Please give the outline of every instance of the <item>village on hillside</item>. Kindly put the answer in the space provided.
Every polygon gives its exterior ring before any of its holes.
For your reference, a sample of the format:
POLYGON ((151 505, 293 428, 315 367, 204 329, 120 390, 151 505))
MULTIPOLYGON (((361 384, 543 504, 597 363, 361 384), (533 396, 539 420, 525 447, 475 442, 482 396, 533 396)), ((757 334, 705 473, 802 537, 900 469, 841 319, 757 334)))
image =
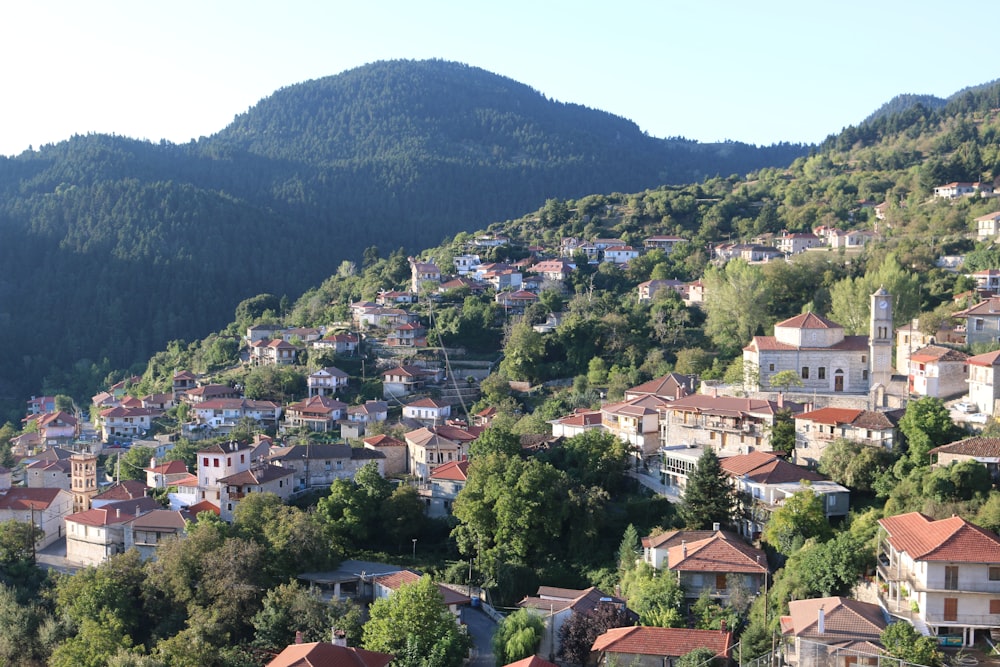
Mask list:
MULTIPOLYGON (((424 514, 457 530, 469 578, 435 582, 448 617, 461 625, 470 613, 490 615, 499 634, 511 619, 530 615, 541 628, 531 654, 503 664, 543 667, 553 664, 649 665, 750 664, 749 632, 768 621, 767 596, 781 568, 820 568, 795 556, 872 508, 885 509, 856 544, 870 551, 853 580, 824 584, 830 595, 796 596, 779 612, 777 635, 756 638, 770 663, 800 666, 874 664, 897 648, 885 642, 905 625, 937 661, 940 649, 982 647, 1000 639, 1000 542, 995 523, 985 526, 944 508, 992 490, 1000 477, 1000 432, 990 429, 1000 415, 1000 351, 969 352, 1000 343, 1000 268, 963 273, 962 257, 939 257, 938 265, 972 283, 949 319, 898 323, 899 296, 884 284, 859 297, 862 323, 839 323, 824 313, 805 311, 743 338, 736 376, 672 370, 615 392, 607 386, 608 370, 595 363, 589 389, 595 401, 536 419, 545 432, 511 434, 510 397, 533 397, 574 384, 574 377, 545 381, 497 373, 517 367, 509 342, 536 304, 568 293, 573 273, 609 264, 624 269, 652 251, 666 256, 691 239, 666 234, 637 238, 563 237, 547 246, 527 245, 510 233, 471 234, 444 266, 431 256, 408 258, 410 280, 369 300, 340 305, 350 318, 310 328, 261 318, 241 332, 236 370, 284 370, 298 376, 298 394, 282 401, 248 397, 247 388, 221 374, 174 368, 167 391, 137 395, 147 378, 134 376, 107 387, 80 410, 58 405, 56 396, 33 396, 10 450, 17 465, 0 470, 0 520, 33 523, 38 532, 34 549, 69 571, 99 566, 132 549, 149 561, 168 540, 182 539, 205 512, 231 525, 248 498, 268 493, 288 504, 329 492, 331 486, 371 474, 413 491, 424 514), (495 454, 491 430, 515 438, 516 457, 554 456, 571 441, 614 442, 622 447, 621 476, 639 492, 678 507, 675 523, 623 540, 624 556, 609 568, 630 584, 566 588, 561 581, 542 581, 510 608, 491 599, 489 576, 473 585, 473 559, 483 553, 456 513, 468 486, 485 495, 475 467, 495 454), (476 355, 437 333, 445 301, 489 293, 504 324, 507 349, 476 355), (885 478, 871 472, 885 461, 895 462, 897 483, 926 461, 921 494, 940 493, 941 516, 915 511, 891 513, 897 497, 875 494, 885 478), (521 247, 520 260, 489 261, 500 248, 521 247), (667 588, 652 597, 635 591, 662 581, 667 588), (581 655, 579 633, 589 637, 581 655)), ((886 205, 863 201, 875 224, 847 230, 829 227, 712 246, 712 265, 792 262, 804 255, 849 255, 878 240, 886 205)), ((346 559, 335 572, 299 572, 296 579, 331 600, 353 599, 375 604, 422 580, 415 560, 426 541, 400 532, 403 557, 398 563, 346 559)), ((329 641, 289 641, 267 665, 345 664, 385 667, 394 655, 362 648, 358 638, 333 634, 329 641)), ((640 304, 672 299, 698 311, 714 298, 709 282, 656 277, 631 285, 631 299, 640 304)), ((955 182, 933 189, 936 198, 995 197, 989 184, 955 182)), ((552 335, 570 313, 557 308, 527 328, 536 341, 552 335)), ((1000 212, 969 220, 979 240, 1000 235, 1000 212)))

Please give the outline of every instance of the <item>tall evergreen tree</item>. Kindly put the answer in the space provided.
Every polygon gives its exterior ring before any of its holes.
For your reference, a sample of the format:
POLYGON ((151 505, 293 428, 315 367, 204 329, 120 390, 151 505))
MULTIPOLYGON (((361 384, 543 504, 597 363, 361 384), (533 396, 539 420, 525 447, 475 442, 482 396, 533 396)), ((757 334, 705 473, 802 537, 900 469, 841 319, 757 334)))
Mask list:
POLYGON ((726 525, 731 523, 735 507, 735 499, 720 464, 719 458, 712 449, 706 449, 689 479, 685 489, 683 503, 680 509, 680 515, 688 529, 709 529, 715 523, 726 525))

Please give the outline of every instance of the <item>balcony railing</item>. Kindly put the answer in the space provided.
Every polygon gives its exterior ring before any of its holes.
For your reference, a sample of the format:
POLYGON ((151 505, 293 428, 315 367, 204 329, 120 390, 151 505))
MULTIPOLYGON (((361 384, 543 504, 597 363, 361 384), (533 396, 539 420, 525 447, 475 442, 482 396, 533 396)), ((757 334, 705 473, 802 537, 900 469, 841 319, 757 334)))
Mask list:
POLYGON ((946 587, 942 585, 930 585, 915 577, 912 571, 906 568, 897 568, 896 564, 885 562, 884 557, 880 556, 878 564, 878 573, 883 580, 891 582, 901 582, 910 590, 915 591, 937 593, 969 593, 1000 594, 1000 581, 976 580, 971 581, 963 580, 955 587, 946 587))

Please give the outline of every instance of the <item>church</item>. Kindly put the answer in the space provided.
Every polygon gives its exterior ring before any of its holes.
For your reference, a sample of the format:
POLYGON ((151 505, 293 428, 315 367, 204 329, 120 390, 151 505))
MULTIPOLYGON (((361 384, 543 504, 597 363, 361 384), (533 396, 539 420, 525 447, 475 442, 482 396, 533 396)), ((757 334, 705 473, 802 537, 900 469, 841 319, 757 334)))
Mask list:
POLYGON ((747 388, 753 391, 773 391, 777 389, 770 380, 777 373, 790 370, 796 373, 802 384, 795 392, 824 393, 867 394, 876 386, 886 387, 891 379, 892 321, 892 296, 882 287, 871 295, 869 336, 853 335, 845 336, 843 326, 811 312, 776 323, 773 336, 755 336, 743 350, 743 357, 747 388))

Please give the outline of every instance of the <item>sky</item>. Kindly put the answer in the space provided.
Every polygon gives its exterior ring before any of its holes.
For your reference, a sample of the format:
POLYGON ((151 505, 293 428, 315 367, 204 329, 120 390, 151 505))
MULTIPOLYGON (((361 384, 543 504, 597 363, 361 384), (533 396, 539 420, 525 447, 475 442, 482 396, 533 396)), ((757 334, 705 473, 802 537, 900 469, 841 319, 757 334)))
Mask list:
POLYGON ((672 0, 530 0, 479 3, 475 0, 287 0, 281 3, 252 0, 172 0, 168 2, 40 0, 0 4, 0 155, 10 155, 85 133, 112 133, 134 138, 181 143, 213 134, 278 88, 332 75, 379 60, 439 58, 472 65, 519 81, 554 99, 588 106, 628 118, 653 137, 681 136, 703 142, 731 140, 763 145, 784 141, 814 143, 859 122, 898 93, 947 95, 1000 77, 992 32, 983 32, 972 14, 956 18, 938 3, 915 0, 812 2, 808 0, 747 2, 672 0))

